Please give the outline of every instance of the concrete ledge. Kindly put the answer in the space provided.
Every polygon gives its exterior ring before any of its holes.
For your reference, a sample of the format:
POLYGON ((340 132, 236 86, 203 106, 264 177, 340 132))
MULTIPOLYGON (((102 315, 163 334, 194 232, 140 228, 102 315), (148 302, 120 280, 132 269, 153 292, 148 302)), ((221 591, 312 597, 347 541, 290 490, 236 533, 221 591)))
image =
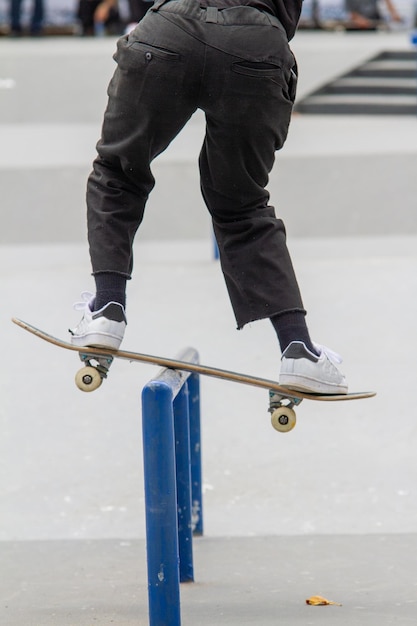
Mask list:
MULTIPOLYGON (((0 187, 3 191, 0 212, 0 219, 2 226, 0 233, 0 244, 63 242, 84 242, 86 238, 86 208, 85 195, 87 179, 91 166, 71 166, 56 168, 51 167, 35 169, 0 169, 0 187)), ((143 225, 140 231, 142 240, 209 239, 211 235, 210 219, 199 190, 198 167, 196 163, 169 163, 159 162, 153 168, 157 180, 157 184, 148 201, 143 225)))
POLYGON ((272 203, 276 202, 276 212, 286 223, 288 233, 295 237, 338 237, 362 235, 374 236, 417 233, 416 207, 417 189, 415 174, 417 166, 417 155, 382 154, 378 155, 357 154, 344 156, 334 155, 281 159, 271 176, 269 187, 272 203))
MULTIPOLYGON (((412 154, 294 156, 280 159, 270 178, 269 191, 278 216, 284 219, 289 234, 294 237, 315 237, 369 235, 417 234, 417 221, 415 215, 417 192, 415 173, 417 165, 417 154, 412 154)), ((0 215, 3 214, 0 243, 69 242, 84 241, 86 237, 85 198, 86 181, 90 167, 0 170, 0 186, 3 191, 0 215)), ((197 162, 172 162, 161 160, 153 168, 157 182, 148 202, 140 234, 142 240, 186 240, 210 238, 211 228, 210 217, 200 194, 197 162)))
MULTIPOLYGON (((106 102, 106 88, 115 66, 112 56, 116 45, 116 39, 45 38, 41 40, 0 41, 1 52, 7 60, 0 78, 3 114, 0 126, 0 185, 2 190, 0 243, 85 242, 85 189, 106 102)), ((417 232, 415 216, 417 140, 415 117, 380 119, 355 117, 307 116, 294 116, 287 142, 277 161, 270 180, 271 202, 286 222, 291 236, 324 236, 408 234, 417 232)), ((210 238, 210 221, 199 191, 198 155, 204 135, 204 114, 198 112, 153 167, 157 183, 149 201, 141 236, 144 241, 210 238)), ((300 68, 299 97, 382 50, 410 48, 405 33, 355 36, 326 33, 299 33, 293 42, 300 68)))

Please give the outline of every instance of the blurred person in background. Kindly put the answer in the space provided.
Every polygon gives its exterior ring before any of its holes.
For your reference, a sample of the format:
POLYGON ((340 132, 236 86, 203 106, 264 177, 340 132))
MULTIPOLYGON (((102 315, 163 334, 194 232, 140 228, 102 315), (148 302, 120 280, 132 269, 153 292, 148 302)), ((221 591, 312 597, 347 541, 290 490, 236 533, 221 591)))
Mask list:
POLYGON ((130 18, 131 26, 136 25, 144 16, 150 7, 152 6, 153 0, 129 0, 129 4, 130 18))
MULTIPOLYGON (((43 0, 33 0, 32 5, 32 11, 30 25, 30 36, 38 36, 42 34, 42 30, 44 15, 44 5, 43 0)), ((21 21, 22 5, 22 0, 10 0, 10 35, 16 37, 23 35, 23 30, 21 21)))
POLYGON ((79 0, 77 16, 80 22, 82 36, 103 35, 109 30, 112 32, 113 27, 117 31, 120 21, 117 0, 79 0))
MULTIPOLYGON (((380 24, 384 22, 384 18, 380 8, 378 0, 345 0, 345 8, 349 15, 348 22, 348 28, 362 30, 375 30, 380 24)), ((402 22, 402 19, 395 6, 392 0, 385 0, 385 4, 390 20, 397 23, 402 22)))

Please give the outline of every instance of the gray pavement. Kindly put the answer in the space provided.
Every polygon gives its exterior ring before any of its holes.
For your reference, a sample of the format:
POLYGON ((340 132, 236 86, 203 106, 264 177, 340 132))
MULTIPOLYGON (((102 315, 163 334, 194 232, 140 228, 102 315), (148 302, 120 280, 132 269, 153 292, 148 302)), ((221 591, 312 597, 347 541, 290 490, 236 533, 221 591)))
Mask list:
MULTIPOLYGON (((279 537, 225 538, 206 538, 195 541, 195 566, 198 583, 181 585, 182 622, 184 626, 242 625, 347 626, 383 626, 415 624, 417 607, 415 571, 416 534, 408 535, 279 537), (318 593, 343 606, 307 606, 306 599, 318 593)), ((93 541, 75 541, 7 543, 1 555, 10 564, 4 586, 8 590, 3 623, 9 626, 92 626, 96 624, 128 626, 144 626, 148 625, 144 545, 144 541, 97 540, 93 541)))
MULTIPOLYGON (((414 561, 417 523, 416 411, 414 402, 416 338, 417 279, 416 156, 417 123, 415 118, 296 118, 269 185, 273 200, 288 226, 289 241, 307 309, 313 337, 341 352, 351 390, 376 389, 379 395, 373 400, 333 405, 305 403, 298 408, 298 427, 287 435, 279 435, 270 428, 265 394, 258 390, 208 379, 202 379, 203 452, 205 536, 195 542, 196 583, 182 588, 183 624, 408 624, 416 620, 417 580, 414 561), (344 606, 307 607, 304 599, 319 593, 344 606)), ((140 391, 158 369, 119 361, 99 391, 90 395, 79 393, 71 378, 77 367, 73 355, 41 343, 9 323, 15 314, 61 337, 79 317, 70 307, 82 289, 92 288, 84 231, 84 187, 99 130, 105 87, 112 68, 113 40, 46 40, 38 41, 0 41, 0 112, 0 221, 0 271, 3 296, 0 317, 4 355, 0 365, 0 563, 0 620, 8 626, 147 624, 140 410, 140 391)), ((219 268, 213 259, 210 225, 199 195, 196 158, 204 130, 201 115, 196 115, 184 132, 154 166, 158 185, 151 199, 144 228, 136 243, 136 271, 128 293, 129 322, 125 347, 172 356, 189 344, 199 349, 202 362, 273 378, 278 370, 278 355, 271 326, 263 321, 237 332, 219 268)), ((408 45, 406 34, 351 36, 301 32, 293 45, 301 66, 300 95, 379 50, 408 45)))

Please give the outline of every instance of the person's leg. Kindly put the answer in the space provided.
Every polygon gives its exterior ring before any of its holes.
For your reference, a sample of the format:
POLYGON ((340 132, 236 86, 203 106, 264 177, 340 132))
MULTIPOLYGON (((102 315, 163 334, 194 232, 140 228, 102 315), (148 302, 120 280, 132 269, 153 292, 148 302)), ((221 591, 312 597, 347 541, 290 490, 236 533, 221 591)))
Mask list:
MULTIPOLYGON (((103 122, 102 135, 97 147, 98 155, 87 183, 87 204, 88 234, 92 267, 96 282, 95 299, 87 304, 86 315, 93 326, 94 312, 106 313, 106 303, 117 303, 123 307, 126 280, 130 278, 133 265, 132 245, 137 230, 142 221, 146 202, 154 183, 150 165, 153 159, 165 149, 195 111, 201 71, 199 67, 204 63, 204 52, 199 50, 200 44, 157 14, 151 13, 127 36, 120 39, 115 57, 117 67, 108 89, 109 99, 103 122)), ((89 342, 85 323, 81 334, 74 328, 73 343, 89 342)), ((120 326, 120 342, 125 328, 120 326)))
POLYGON ((350 28, 364 29, 364 30, 375 29, 377 24, 380 19, 380 13, 377 0, 345 0, 345 8, 349 16, 349 20, 348 25, 350 28))
POLYGON ((104 119, 101 138, 97 146, 98 153, 87 187, 88 230, 91 260, 94 274, 112 271, 130 279, 133 264, 132 245, 135 234, 142 220, 147 199, 155 183, 150 166, 152 160, 166 148, 188 120, 196 108, 195 77, 198 59, 193 50, 193 40, 164 20, 157 14, 150 13, 129 36, 120 39, 115 59, 118 65, 108 89, 109 100, 104 119))
POLYGON ((81 29, 81 34, 84 36, 89 36, 94 34, 94 13, 96 9, 99 4, 100 0, 79 0, 78 7, 77 16, 80 21, 81 29))
POLYGON ((11 0, 10 5, 10 26, 12 34, 18 35, 22 33, 21 18, 21 4, 22 0, 11 0))
MULTIPOLYGON (((212 217, 226 284, 239 328, 256 319, 268 318, 290 311, 305 312, 286 242, 286 233, 282 220, 276 218, 274 208, 269 205, 269 195, 266 188, 277 150, 283 146, 287 135, 294 97, 295 63, 283 33, 270 25, 251 29, 250 37, 256 38, 254 58, 265 58, 262 62, 244 58, 244 51, 240 58, 212 48, 207 53, 205 89, 201 104, 206 113, 207 130, 200 156, 201 186, 204 198, 212 217)), ((232 38, 236 41, 240 31, 242 51, 248 36, 246 26, 233 26, 232 38)))
POLYGON ((344 393, 347 389, 344 379, 326 353, 311 342, 305 319, 305 311, 287 246, 284 223, 276 217, 266 187, 276 151, 282 147, 286 139, 295 93, 295 62, 283 33, 274 27, 251 27, 253 54, 248 45, 249 35, 245 26, 226 32, 225 50, 233 39, 242 38, 241 55, 237 57, 215 48, 208 48, 206 59, 206 79, 200 107, 206 112, 207 131, 200 157, 201 185, 204 198, 211 213, 227 288, 239 328, 251 321, 269 317, 277 333, 283 354, 280 381, 284 384, 319 392, 344 393))
POLYGON ((34 35, 41 33, 42 29, 43 22, 44 16, 44 4, 43 0, 33 0, 33 8, 31 22, 31 34, 34 35))

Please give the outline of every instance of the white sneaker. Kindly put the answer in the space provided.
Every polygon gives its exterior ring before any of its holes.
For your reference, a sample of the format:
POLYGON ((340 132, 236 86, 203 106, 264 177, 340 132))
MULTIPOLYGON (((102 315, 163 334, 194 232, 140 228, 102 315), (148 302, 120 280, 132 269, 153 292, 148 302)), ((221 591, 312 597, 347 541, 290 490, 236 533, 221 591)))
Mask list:
POLYGON ((70 329, 72 344, 79 347, 87 346, 94 347, 103 347, 117 350, 122 342, 127 322, 124 308, 120 303, 112 302, 108 303, 98 311, 93 311, 94 299, 94 295, 88 292, 82 292, 83 301, 75 304, 74 307, 77 310, 83 310, 84 314, 79 324, 74 329, 70 329))
POLYGON ((346 394, 348 390, 346 379, 335 365, 342 362, 341 357, 327 348, 313 344, 319 353, 319 357, 309 350, 302 341, 295 341, 288 346, 282 355, 281 364, 281 369, 279 379, 279 384, 291 389, 313 393, 324 394, 346 394))

